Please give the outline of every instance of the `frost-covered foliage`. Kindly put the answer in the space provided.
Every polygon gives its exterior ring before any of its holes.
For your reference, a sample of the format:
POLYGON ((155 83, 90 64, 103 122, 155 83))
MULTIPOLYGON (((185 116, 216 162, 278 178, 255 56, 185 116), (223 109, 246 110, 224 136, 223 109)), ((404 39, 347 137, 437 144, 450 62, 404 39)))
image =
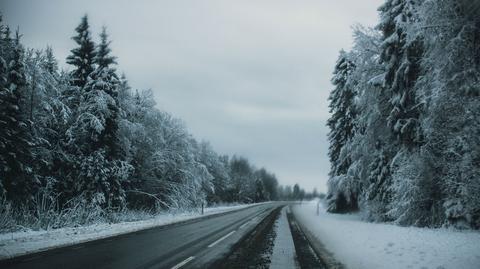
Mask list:
POLYGON ((25 72, 24 55, 24 49, 20 42, 19 32, 12 40, 9 29, 1 26, 0 31, 0 129, 0 195, 4 196, 19 203, 27 203, 32 200, 32 196, 36 191, 38 184, 32 174, 32 155, 30 149, 33 143, 31 134, 29 131, 31 124, 27 117, 27 89, 28 87, 25 72))
POLYGON ((327 121, 330 128, 329 139, 331 142, 329 150, 329 154, 331 165, 329 188, 330 192, 327 198, 329 201, 329 210, 337 212, 354 210, 358 207, 356 198, 357 192, 355 187, 351 183, 355 180, 348 174, 348 170, 352 162, 351 153, 347 146, 354 135, 355 130, 356 110, 355 112, 354 100, 356 95, 355 88, 355 81, 350 77, 355 69, 355 65, 350 59, 346 52, 341 51, 335 67, 334 76, 332 80, 335 88, 330 95, 330 110, 332 117, 327 121))
POLYGON ((60 71, 51 47, 41 51, 23 48, 18 34, 13 38, 9 28, 0 23, 0 229, 15 229, 16 225, 26 225, 32 228, 54 228, 74 224, 79 225, 107 219, 126 210, 156 212, 160 210, 196 210, 208 204, 225 203, 248 203, 284 198, 277 195, 278 182, 275 176, 264 169, 255 169, 246 158, 221 156, 214 151, 208 142, 198 142, 191 135, 182 121, 155 107, 154 97, 151 90, 132 90, 124 74, 119 78, 116 69, 116 57, 112 55, 109 39, 105 28, 101 31, 99 44, 95 45, 90 33, 88 19, 85 15, 76 29, 77 35, 73 38, 77 46, 67 58, 67 63, 73 66, 72 72, 60 71))
MULTIPOLYGON (((480 124, 478 120, 480 113, 480 18, 480 5, 479 1, 433 0, 388 0, 379 8, 381 21, 374 30, 359 28, 355 29, 355 44, 352 52, 342 52, 340 58, 347 56, 355 67, 350 74, 341 76, 351 88, 345 87, 338 83, 339 65, 335 70, 331 104, 333 113, 330 122, 353 122, 354 130, 339 130, 340 124, 330 124, 331 133, 353 133, 349 140, 342 136, 330 136, 331 146, 337 157, 331 158, 332 164, 329 194, 331 205, 344 204, 349 205, 357 203, 367 218, 377 221, 392 221, 402 225, 434 226, 451 225, 458 227, 480 228, 480 124), (340 114, 336 111, 347 111, 342 105, 349 90, 356 95, 348 110, 357 112, 353 121, 350 113, 340 114), (349 157, 347 164, 343 157, 349 157), (337 93, 341 89, 343 96, 337 93)), ((340 212, 345 209, 332 205, 329 211, 340 212)), ((346 206, 350 211, 356 208, 346 206)))

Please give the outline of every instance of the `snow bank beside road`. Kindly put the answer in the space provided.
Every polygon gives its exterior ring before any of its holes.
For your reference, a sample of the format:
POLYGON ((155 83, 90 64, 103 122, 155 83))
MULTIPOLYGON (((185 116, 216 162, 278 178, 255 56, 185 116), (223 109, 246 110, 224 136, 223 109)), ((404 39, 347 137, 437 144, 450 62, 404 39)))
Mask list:
POLYGON ((140 221, 116 223, 112 224, 100 224, 71 228, 63 228, 45 231, 33 231, 19 232, 0 234, 0 259, 4 259, 49 249, 76 244, 89 241, 137 231, 150 228, 174 223, 193 219, 208 215, 212 215, 253 206, 259 204, 249 204, 247 205, 225 206, 205 208, 205 214, 196 213, 168 214, 160 215, 154 218, 140 221))
POLYGON ((332 252, 337 260, 351 269, 397 268, 448 269, 476 269, 480 268, 480 233, 476 231, 461 231, 445 229, 434 229, 410 227, 400 227, 395 225, 363 222, 358 215, 342 215, 326 213, 324 208, 321 208, 319 217, 316 213, 316 202, 294 206, 294 212, 297 220, 310 230, 323 244, 328 250, 332 252))

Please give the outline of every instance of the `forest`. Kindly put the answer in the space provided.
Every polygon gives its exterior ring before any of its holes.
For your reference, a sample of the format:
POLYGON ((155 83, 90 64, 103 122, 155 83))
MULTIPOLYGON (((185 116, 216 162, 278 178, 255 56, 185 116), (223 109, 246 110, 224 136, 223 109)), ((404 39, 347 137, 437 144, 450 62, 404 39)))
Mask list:
POLYGON ((380 21, 374 29, 356 26, 354 30, 354 45, 350 51, 341 51, 334 72, 332 80, 334 87, 329 97, 331 116, 328 122, 330 147, 329 156, 331 163, 328 198, 328 211, 339 213, 360 211, 367 220, 418 226, 435 227, 480 228, 480 11, 479 1, 461 0, 388 0, 378 9, 380 21))
POLYGON ((55 228, 71 225, 83 225, 99 219, 106 221, 120 221, 132 212, 161 212, 171 210, 197 210, 203 206, 225 203, 250 203, 274 200, 302 199, 308 194, 297 184, 293 186, 280 186, 275 175, 263 168, 257 168, 245 157, 221 155, 215 152, 208 142, 195 140, 182 121, 157 108, 152 91, 132 89, 125 75, 119 74, 115 56, 111 52, 109 36, 104 26, 96 43, 91 33, 87 15, 84 15, 72 38, 76 45, 66 60, 71 70, 61 69, 51 47, 41 50, 26 48, 21 41, 21 35, 17 30, 14 34, 7 25, 1 24, 0 35, 0 213, 0 231, 15 230, 19 227, 42 228, 55 228))

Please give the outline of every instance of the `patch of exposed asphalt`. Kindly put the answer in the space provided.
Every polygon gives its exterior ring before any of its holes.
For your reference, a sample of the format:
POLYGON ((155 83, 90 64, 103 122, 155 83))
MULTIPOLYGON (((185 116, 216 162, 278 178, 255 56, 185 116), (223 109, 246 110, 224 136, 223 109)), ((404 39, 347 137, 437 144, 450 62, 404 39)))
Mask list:
POLYGON ((232 250, 228 256, 216 262, 208 268, 221 269, 242 269, 246 268, 251 269, 268 269, 271 261, 270 260, 273 249, 276 233, 274 228, 274 224, 280 215, 281 207, 279 207, 271 212, 262 222, 255 227, 253 231, 249 233, 241 240, 232 247, 232 250))

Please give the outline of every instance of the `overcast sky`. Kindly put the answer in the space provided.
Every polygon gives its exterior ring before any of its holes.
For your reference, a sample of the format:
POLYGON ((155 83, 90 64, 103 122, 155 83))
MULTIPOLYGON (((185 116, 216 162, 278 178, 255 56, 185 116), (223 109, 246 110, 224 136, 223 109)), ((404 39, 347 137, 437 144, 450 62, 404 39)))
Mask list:
POLYGON ((276 174, 281 184, 299 183, 308 190, 315 187, 325 192, 329 164, 327 154, 328 149, 326 121, 329 115, 327 98, 331 88, 330 79, 339 50, 351 48, 351 26, 356 23, 374 26, 378 17, 376 10, 383 0, 189 0, 155 1, 84 0, 80 1, 54 0, 0 0, 2 13, 6 22, 13 27, 20 26, 24 44, 30 47, 42 48, 50 44, 63 68, 66 56, 75 45, 71 39, 82 15, 88 13, 96 41, 101 25, 106 25, 111 36, 113 53, 118 57, 119 70, 126 73, 133 88, 153 89, 158 107, 184 120, 195 137, 209 141, 219 153, 231 155, 235 153, 246 156, 258 167, 263 166, 276 174))

